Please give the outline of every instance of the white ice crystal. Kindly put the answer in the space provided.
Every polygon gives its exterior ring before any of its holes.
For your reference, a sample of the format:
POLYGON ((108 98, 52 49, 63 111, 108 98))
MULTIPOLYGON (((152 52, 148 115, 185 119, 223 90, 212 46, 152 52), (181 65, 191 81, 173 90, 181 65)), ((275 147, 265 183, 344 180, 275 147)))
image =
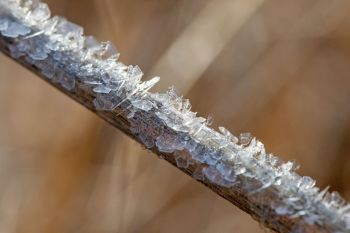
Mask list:
POLYGON ((12 56, 16 58, 22 57, 38 68, 45 77, 69 91, 79 88, 90 89, 95 97, 93 102, 96 111, 114 111, 124 115, 130 126, 130 130, 140 142, 148 148, 154 148, 163 153, 172 154, 178 167, 186 169, 196 163, 193 178, 227 188, 237 187, 255 196, 267 190, 275 193, 280 198, 270 205, 277 215, 285 215, 302 218, 309 224, 326 224, 335 232, 350 232, 350 205, 340 197, 338 193, 329 193, 327 189, 320 191, 315 185, 315 181, 309 177, 302 177, 295 173, 296 165, 291 162, 283 162, 275 156, 266 152, 263 144, 247 133, 243 133, 238 138, 223 127, 219 127, 219 132, 209 127, 212 120, 196 116, 191 110, 191 103, 178 94, 174 88, 170 88, 166 93, 150 93, 149 91, 159 80, 159 76, 144 82, 141 80, 144 74, 139 66, 128 66, 118 61, 119 53, 111 42, 99 42, 90 36, 83 36, 83 28, 60 17, 51 17, 47 5, 37 0, 0 0, 0 32, 3 38, 12 42, 9 49, 12 56))

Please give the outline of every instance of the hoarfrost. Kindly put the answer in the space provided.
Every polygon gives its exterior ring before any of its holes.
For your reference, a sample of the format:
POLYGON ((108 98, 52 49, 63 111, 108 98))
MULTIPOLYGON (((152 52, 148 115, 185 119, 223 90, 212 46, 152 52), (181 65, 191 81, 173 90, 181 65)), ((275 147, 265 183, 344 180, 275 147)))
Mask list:
POLYGON ((26 0, 17 1, 9 0, 0 0, 0 34, 13 42, 9 48, 11 55, 16 58, 24 56, 27 61, 36 66, 44 76, 70 91, 77 87, 90 89, 95 97, 93 103, 97 111, 112 111, 118 109, 130 123, 130 132, 149 149, 156 146, 158 151, 173 155, 178 167, 186 170, 191 163, 195 163, 196 167, 192 174, 195 179, 231 189, 235 184, 255 195, 266 190, 277 193, 280 198, 270 205, 278 215, 287 215, 291 217, 299 217, 311 224, 321 224, 327 220, 331 222, 334 231, 343 232, 350 232, 350 205, 335 192, 329 193, 327 188, 321 191, 315 186, 315 181, 309 177, 302 177, 295 173, 297 166, 292 162, 284 162, 274 155, 266 153, 264 145, 249 133, 241 133, 238 138, 223 127, 219 127, 219 133, 208 126, 212 124, 212 118, 205 119, 192 112, 189 100, 185 99, 172 87, 168 89, 166 93, 152 93, 148 92, 159 80, 158 76, 148 81, 142 82, 143 73, 139 66, 128 66, 118 61, 119 53, 113 44, 109 42, 100 43, 91 36, 87 37, 83 36, 83 28, 62 18, 57 16, 50 18, 50 11, 46 5, 38 1, 26 0))

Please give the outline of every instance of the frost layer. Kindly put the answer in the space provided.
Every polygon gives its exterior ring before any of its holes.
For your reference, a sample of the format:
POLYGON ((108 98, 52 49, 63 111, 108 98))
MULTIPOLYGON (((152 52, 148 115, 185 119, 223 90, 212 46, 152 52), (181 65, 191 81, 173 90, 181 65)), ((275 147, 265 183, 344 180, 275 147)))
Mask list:
POLYGON ((174 88, 169 88, 166 93, 152 93, 148 91, 159 81, 159 76, 142 82, 143 73, 138 66, 128 66, 118 61, 119 53, 111 42, 97 42, 92 36, 83 36, 83 28, 60 17, 51 17, 50 11, 46 4, 36 0, 0 0, 0 31, 2 36, 13 42, 10 47, 11 55, 15 58, 24 57, 27 61, 38 67, 46 78, 70 91, 76 88, 90 88, 96 96, 93 103, 97 111, 120 111, 128 120, 131 126, 130 130, 146 148, 156 147, 158 151, 173 155, 178 167, 184 169, 196 164, 197 168, 193 174, 194 178, 228 188, 237 187, 255 197, 263 196, 266 191, 276 193, 279 198, 272 203, 268 203, 277 215, 284 215, 294 218, 301 218, 309 224, 317 224, 335 232, 350 232, 350 205, 336 192, 329 193, 327 189, 321 191, 315 185, 315 181, 309 177, 302 177, 295 173, 296 165, 291 162, 283 162, 278 158, 266 152, 263 144, 246 132, 236 137, 223 127, 217 131, 209 127, 211 120, 196 116, 191 110, 191 103, 177 94, 174 88))

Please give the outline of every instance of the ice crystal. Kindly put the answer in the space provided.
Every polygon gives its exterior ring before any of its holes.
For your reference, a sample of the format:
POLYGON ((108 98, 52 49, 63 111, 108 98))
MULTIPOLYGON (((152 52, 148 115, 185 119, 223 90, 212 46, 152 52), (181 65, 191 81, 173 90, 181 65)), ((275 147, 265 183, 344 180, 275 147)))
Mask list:
POLYGON ((3 26, 6 29, 1 30, 3 36, 14 38, 15 38, 19 36, 23 36, 29 34, 31 30, 27 27, 19 23, 15 22, 10 22, 7 27, 3 26))
POLYGON ((186 154, 181 151, 176 151, 174 154, 176 163, 179 168, 186 168, 184 169, 188 168, 189 164, 190 164, 189 159, 186 154))
POLYGON ((9 23, 9 20, 6 18, 0 17, 0 31, 6 31, 8 27, 9 23))
POLYGON ((227 188, 237 185, 240 190, 245 190, 252 195, 258 195, 265 191, 278 195, 278 200, 270 204, 277 214, 303 218, 307 223, 321 225, 326 222, 333 232, 350 232, 350 205, 335 192, 329 193, 327 188, 321 191, 315 186, 315 181, 309 177, 302 177, 295 173, 297 166, 292 162, 285 163, 275 156, 266 152, 263 144, 249 133, 241 133, 238 138, 224 127, 219 127, 219 133, 211 128, 212 118, 203 118, 192 112, 189 100, 185 99, 172 87, 164 93, 150 93, 149 91, 159 80, 159 76, 144 82, 141 80, 144 74, 138 66, 128 66, 118 61, 119 53, 111 42, 99 42, 91 36, 83 36, 83 28, 61 17, 50 17, 50 11, 46 5, 37 0, 0 0, 0 34, 12 43, 9 47, 11 56, 15 58, 23 57, 37 68, 45 77, 68 91, 78 88, 89 90, 94 97, 93 103, 96 111, 112 111, 123 116, 130 123, 130 132, 147 148, 153 148, 159 151, 173 156, 178 167, 185 169, 195 163, 193 177, 198 180, 227 188))
POLYGON ((241 133, 239 136, 239 142, 241 145, 245 145, 245 146, 249 144, 251 142, 252 138, 252 137, 251 133, 241 133))
POLYGON ((40 2, 30 13, 30 15, 32 19, 33 22, 40 22, 40 21, 44 22, 50 18, 51 14, 49 7, 48 8, 47 4, 43 3, 40 2))

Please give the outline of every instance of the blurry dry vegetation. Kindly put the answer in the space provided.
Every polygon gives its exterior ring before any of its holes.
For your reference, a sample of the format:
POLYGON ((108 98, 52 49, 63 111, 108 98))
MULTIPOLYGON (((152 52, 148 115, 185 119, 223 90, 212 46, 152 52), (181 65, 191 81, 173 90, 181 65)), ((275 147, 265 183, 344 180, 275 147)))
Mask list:
MULTIPOLYGON (((322 188, 328 184, 350 199, 350 14, 350 1, 344 0, 182 0, 48 0, 55 14, 60 14, 85 27, 87 34, 92 34, 101 40, 111 40, 119 47, 124 62, 141 66, 148 76, 158 74, 162 77, 159 90, 173 84, 193 102, 194 110, 205 116, 214 112, 214 125, 221 124, 236 133, 250 131, 264 142, 269 150, 287 159, 296 160, 302 165, 300 172, 315 177, 322 188)), ((261 232, 259 226, 247 215, 201 185, 143 149, 85 109, 11 61, 0 55, 1 79, 0 96, 0 232, 96 233, 177 232, 261 232)))

